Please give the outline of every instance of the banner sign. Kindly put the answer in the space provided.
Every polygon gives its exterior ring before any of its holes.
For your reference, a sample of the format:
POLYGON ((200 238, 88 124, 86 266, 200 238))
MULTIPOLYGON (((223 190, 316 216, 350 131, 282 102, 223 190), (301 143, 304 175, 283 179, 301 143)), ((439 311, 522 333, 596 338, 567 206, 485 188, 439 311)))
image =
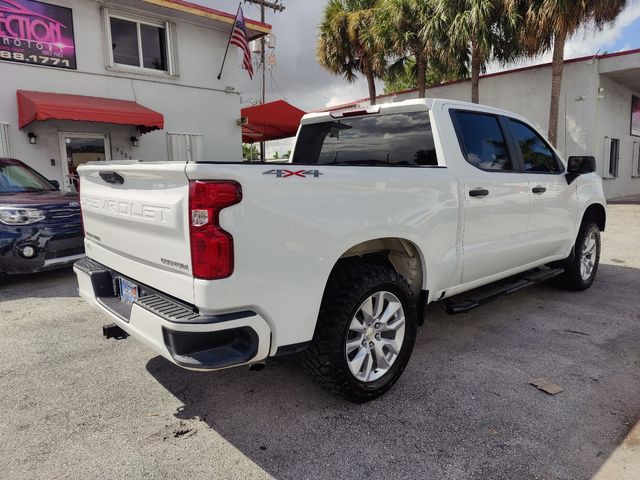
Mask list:
POLYGON ((0 0, 0 60, 70 69, 77 69, 76 65, 72 10, 67 8, 31 0, 0 0))
POLYGON ((631 135, 636 136, 640 136, 640 97, 632 96, 632 105, 631 128, 631 135))

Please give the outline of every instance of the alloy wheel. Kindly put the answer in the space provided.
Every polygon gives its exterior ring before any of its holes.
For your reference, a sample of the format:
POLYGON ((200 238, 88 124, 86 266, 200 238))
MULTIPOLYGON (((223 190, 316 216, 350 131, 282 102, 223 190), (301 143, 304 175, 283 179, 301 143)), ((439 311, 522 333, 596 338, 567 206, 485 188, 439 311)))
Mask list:
POLYGON ((396 295, 388 291, 378 291, 369 296, 360 306, 351 320, 347 334, 345 349, 346 359, 350 370, 357 380, 367 383, 375 381, 387 373, 397 359, 403 344, 405 332, 405 313, 401 302, 396 295))
POLYGON ((591 231, 583 243, 580 261, 580 273, 583 280, 588 282, 593 272, 596 260, 597 250, 597 236, 595 231, 591 231))

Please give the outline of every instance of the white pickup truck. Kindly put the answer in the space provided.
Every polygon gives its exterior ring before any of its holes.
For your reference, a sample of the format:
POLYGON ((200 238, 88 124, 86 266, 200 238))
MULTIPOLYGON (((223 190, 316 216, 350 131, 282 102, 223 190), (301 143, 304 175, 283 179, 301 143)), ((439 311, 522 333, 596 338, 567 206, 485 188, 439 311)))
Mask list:
POLYGON ((353 401, 364 402, 383 394, 399 378, 409 360, 426 303, 442 300, 449 313, 460 313, 526 286, 555 277, 569 289, 584 290, 594 282, 600 254, 600 233, 605 227, 605 200, 593 157, 570 157, 567 163, 522 116, 489 107, 441 99, 422 99, 339 113, 317 113, 304 116, 289 164, 221 162, 175 163, 99 162, 79 168, 87 258, 75 264, 80 294, 114 322, 109 328, 134 336, 173 363, 193 370, 211 370, 246 364, 257 365, 274 356, 302 351, 305 365, 319 383, 353 401))

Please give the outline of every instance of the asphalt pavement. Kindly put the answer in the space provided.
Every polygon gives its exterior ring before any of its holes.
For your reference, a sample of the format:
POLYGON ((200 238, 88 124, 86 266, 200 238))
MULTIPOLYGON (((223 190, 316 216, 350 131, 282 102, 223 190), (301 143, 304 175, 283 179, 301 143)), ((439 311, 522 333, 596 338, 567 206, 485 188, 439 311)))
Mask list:
POLYGON ((576 294, 548 284, 533 287, 464 315, 449 317, 438 303, 428 307, 426 325, 421 328, 412 358, 400 382, 384 397, 365 405, 353 405, 318 388, 292 358, 275 361, 258 373, 241 368, 209 373, 186 372, 157 356, 136 340, 104 340, 100 330, 106 319, 78 298, 74 274, 69 270, 13 279, 0 288, 0 403, 3 413, 0 427, 0 477, 4 479, 247 479, 252 478, 303 479, 383 478, 408 479, 537 479, 640 478, 640 470, 623 458, 640 458, 640 436, 631 432, 640 416, 640 205, 611 205, 603 246, 602 263, 593 288, 576 294), (548 395, 527 382, 533 377, 543 377, 565 389, 557 395, 548 395))

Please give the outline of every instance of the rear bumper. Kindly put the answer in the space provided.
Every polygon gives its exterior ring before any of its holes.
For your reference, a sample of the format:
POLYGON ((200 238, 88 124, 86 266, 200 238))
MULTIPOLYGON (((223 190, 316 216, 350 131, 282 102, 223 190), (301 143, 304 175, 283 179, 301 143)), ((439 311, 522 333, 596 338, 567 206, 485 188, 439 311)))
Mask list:
POLYGON ((257 313, 247 310, 217 315, 200 315, 194 307, 176 300, 120 274, 86 257, 73 266, 78 278, 80 296, 106 315, 124 330, 176 365, 193 370, 213 370, 260 361, 267 357, 270 348, 271 332, 267 322, 257 313), (117 279, 121 277, 137 285, 140 296, 131 306, 119 300, 117 279))

